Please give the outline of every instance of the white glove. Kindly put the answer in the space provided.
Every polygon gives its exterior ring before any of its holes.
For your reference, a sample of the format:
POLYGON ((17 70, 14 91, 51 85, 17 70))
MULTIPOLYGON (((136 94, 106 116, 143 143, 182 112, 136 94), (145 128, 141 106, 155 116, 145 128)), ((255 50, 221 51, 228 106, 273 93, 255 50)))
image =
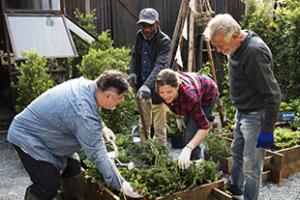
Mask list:
POLYGON ((178 158, 178 160, 179 168, 184 169, 185 169, 189 168, 192 163, 192 161, 190 161, 190 160, 192 149, 191 147, 185 146, 181 152, 178 158))
POLYGON ((137 93, 137 97, 140 99, 149 99, 151 96, 151 91, 149 87, 145 85, 141 86, 137 93))
POLYGON ((113 141, 114 142, 116 138, 116 137, 112 130, 108 128, 105 126, 102 130, 103 136, 105 139, 105 140, 109 141, 113 141))
POLYGON ((134 86, 138 85, 137 84, 137 77, 135 73, 131 73, 131 75, 130 73, 127 79, 130 84, 134 86))
POLYGON ((186 129, 186 126, 183 115, 182 117, 176 119, 177 126, 179 130, 181 133, 186 129))
POLYGON ((121 191, 127 196, 133 198, 142 198, 142 197, 138 192, 134 192, 132 187, 131 187, 130 183, 124 180, 123 185, 122 183, 121 191))

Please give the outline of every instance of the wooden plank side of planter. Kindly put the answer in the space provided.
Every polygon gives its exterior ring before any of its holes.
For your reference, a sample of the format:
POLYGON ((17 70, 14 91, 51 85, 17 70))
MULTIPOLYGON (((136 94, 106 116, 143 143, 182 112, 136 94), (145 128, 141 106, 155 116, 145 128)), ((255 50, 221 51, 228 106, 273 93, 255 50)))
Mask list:
POLYGON ((279 150, 274 152, 272 151, 268 151, 267 153, 268 155, 272 155, 271 164, 271 181, 275 183, 280 184, 282 178, 286 177, 297 172, 300 172, 300 145, 299 145, 285 149, 279 150))
POLYGON ((211 183, 204 184, 191 189, 186 190, 174 193, 174 194, 164 197, 160 197, 155 200, 171 200, 179 197, 183 200, 200 200, 198 199, 204 200, 208 200, 211 192, 214 188, 219 188, 223 187, 224 183, 224 181, 222 180, 221 180, 211 183))
MULTIPOLYGON (((218 164, 219 171, 220 170, 221 170, 225 173, 230 174, 232 171, 232 157, 224 157, 216 155, 212 156, 211 155, 211 159, 218 164)), ((265 155, 264 166, 264 171, 266 171, 270 170, 271 161, 272 157, 271 155, 267 155, 266 157, 265 155)))
POLYGON ((266 170, 268 171, 264 171, 262 174, 262 182, 265 182, 271 179, 271 170, 266 170))
POLYGON ((87 183, 85 195, 85 199, 92 200, 119 200, 119 197, 117 196, 101 183, 99 182, 93 183, 88 180, 87 183))
POLYGON ((232 199, 231 195, 217 188, 213 188, 215 189, 212 189, 209 199, 212 200, 232 200, 232 199))
POLYGON ((217 155, 212 155, 214 156, 210 156, 211 159, 218 164, 218 169, 223 171, 225 173, 230 174, 232 169, 232 159, 231 155, 230 157, 225 157, 217 155))

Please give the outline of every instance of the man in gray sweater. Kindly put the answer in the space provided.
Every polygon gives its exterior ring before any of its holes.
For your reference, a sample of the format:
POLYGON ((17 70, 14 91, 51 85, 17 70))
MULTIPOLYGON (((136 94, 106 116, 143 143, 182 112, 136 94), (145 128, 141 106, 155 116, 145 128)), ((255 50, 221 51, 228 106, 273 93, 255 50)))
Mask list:
POLYGON ((281 94, 279 86, 273 74, 273 64, 271 51, 261 38, 253 32, 241 30, 240 25, 228 14, 218 14, 208 24, 204 32, 205 37, 214 45, 218 52, 228 55, 229 65, 230 88, 232 101, 237 110, 236 114, 234 134, 234 140, 231 146, 232 156, 233 156, 232 179, 229 190, 231 191, 236 199, 254 200, 258 199, 265 154, 265 148, 271 147, 274 142, 274 134, 273 136, 274 125, 276 120, 280 102, 281 94))

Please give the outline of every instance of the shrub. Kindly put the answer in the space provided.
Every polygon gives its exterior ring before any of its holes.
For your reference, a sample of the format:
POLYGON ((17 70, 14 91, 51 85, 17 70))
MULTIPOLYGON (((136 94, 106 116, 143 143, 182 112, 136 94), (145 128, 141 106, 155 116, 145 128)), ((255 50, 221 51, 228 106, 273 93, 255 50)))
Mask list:
POLYGON ((245 0, 246 6, 246 11, 241 22, 243 28, 246 28, 255 32, 268 44, 273 54, 275 75, 285 96, 286 99, 296 97, 300 95, 300 69, 299 71, 300 63, 300 51, 299 53, 300 45, 300 1, 285 0, 283 4, 273 11, 273 4, 263 3, 259 3, 255 0, 245 0))
POLYGON ((37 53, 29 52, 26 55, 26 60, 19 66, 19 70, 20 74, 18 82, 16 86, 17 92, 17 104, 15 107, 16 112, 20 112, 32 101, 41 94, 50 88, 54 86, 54 83, 50 76, 47 72, 47 61, 45 57, 38 57, 37 53))

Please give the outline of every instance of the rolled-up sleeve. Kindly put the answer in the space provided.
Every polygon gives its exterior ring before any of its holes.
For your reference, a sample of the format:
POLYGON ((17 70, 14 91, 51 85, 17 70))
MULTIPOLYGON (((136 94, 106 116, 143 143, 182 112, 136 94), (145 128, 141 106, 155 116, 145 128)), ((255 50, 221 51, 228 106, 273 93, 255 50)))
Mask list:
POLYGON ((101 130, 103 127, 101 121, 95 116, 89 115, 85 115, 80 118, 76 120, 76 125, 77 127, 76 132, 76 136, 82 148, 88 157, 94 163, 95 163, 98 169, 102 175, 106 183, 114 187, 115 189, 120 190, 123 179, 120 175, 116 168, 112 163, 109 158, 107 154, 107 150, 105 144, 104 139, 102 135, 101 130))

